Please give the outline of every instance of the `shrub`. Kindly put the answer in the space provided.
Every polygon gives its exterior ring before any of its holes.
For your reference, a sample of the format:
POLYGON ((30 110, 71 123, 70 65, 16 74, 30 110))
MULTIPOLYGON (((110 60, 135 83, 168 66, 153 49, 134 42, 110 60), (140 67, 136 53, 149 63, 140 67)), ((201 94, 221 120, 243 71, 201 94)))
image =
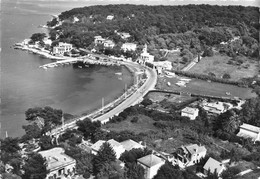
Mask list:
POLYGON ((136 116, 132 118, 131 121, 133 123, 134 123, 138 122, 139 118, 136 116))
POLYGON ((221 77, 224 79, 230 79, 231 78, 230 74, 226 73, 221 77))

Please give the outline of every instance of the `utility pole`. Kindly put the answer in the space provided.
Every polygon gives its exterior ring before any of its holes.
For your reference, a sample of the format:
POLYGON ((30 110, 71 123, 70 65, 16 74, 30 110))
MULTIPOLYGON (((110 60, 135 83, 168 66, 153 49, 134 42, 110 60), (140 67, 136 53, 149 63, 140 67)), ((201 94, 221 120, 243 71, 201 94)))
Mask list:
POLYGON ((104 97, 102 97, 102 113, 104 113, 104 97))
POLYGON ((125 84, 125 96, 124 94, 125 98, 126 100, 127 92, 127 84, 125 84))

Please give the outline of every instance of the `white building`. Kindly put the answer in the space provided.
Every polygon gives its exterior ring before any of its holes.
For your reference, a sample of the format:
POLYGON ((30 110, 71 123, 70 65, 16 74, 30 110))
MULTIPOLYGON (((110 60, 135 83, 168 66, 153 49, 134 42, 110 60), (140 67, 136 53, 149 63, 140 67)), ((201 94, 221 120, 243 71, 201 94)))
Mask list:
POLYGON ((207 150, 204 146, 199 146, 196 144, 192 144, 190 145, 183 146, 179 148, 178 148, 174 154, 175 154, 174 158, 172 159, 172 163, 175 164, 179 165, 180 168, 184 168, 190 166, 191 166, 199 162, 201 158, 203 158, 206 156, 207 150))
POLYGON ((135 51, 137 47, 137 45, 133 43, 124 43, 121 48, 123 50, 126 52, 127 51, 135 51))
POLYGON ((95 36, 94 38, 94 42, 96 45, 99 44, 103 44, 105 41, 105 39, 100 36, 95 36))
POLYGON ((108 15, 106 19, 109 20, 113 20, 114 19, 114 15, 108 15))
POLYGON ((209 170, 212 175, 216 170, 216 172, 218 175, 218 176, 227 168, 222 163, 210 157, 206 163, 205 164, 203 168, 204 170, 204 174, 207 175, 209 170))
MULTIPOLYGON (((116 158, 119 159, 122 153, 126 151, 125 150, 122 144, 121 144, 113 139, 111 139, 106 142, 108 142, 115 152, 116 154, 116 158)), ((102 146, 106 141, 102 140, 97 141, 95 144, 94 143, 91 147, 92 151, 91 152, 92 154, 97 155, 97 153, 101 148, 102 146)))
POLYGON ((59 147, 54 148, 49 150, 39 152, 40 155, 42 155, 42 157, 46 159, 47 163, 47 169, 49 172, 47 175, 46 179, 52 179, 61 178, 65 176, 63 175, 73 175, 75 174, 76 160, 72 158, 65 154, 64 153, 64 149, 59 147))
POLYGON ((218 115, 226 111, 225 107, 223 102, 211 102, 213 103, 204 102, 202 105, 203 109, 209 112, 209 113, 218 114, 218 115))
POLYGON ((149 54, 147 51, 147 46, 145 43, 145 46, 142 53, 141 53, 139 62, 143 64, 147 62, 152 63, 154 60, 154 56, 149 54))
POLYGON ((132 36, 128 33, 120 32, 116 33, 121 36, 120 37, 123 39, 126 39, 132 36))
POLYGON ((145 172, 145 179, 152 179, 157 173, 160 167, 165 164, 165 160, 156 156, 152 154, 151 154, 149 155, 148 155, 138 159, 137 162, 140 165, 144 168, 145 172))
POLYGON ((130 139, 122 142, 121 143, 121 144, 127 152, 128 151, 129 151, 133 149, 139 149, 137 148, 143 149, 144 147, 144 146, 130 139))
POLYGON ((260 141, 260 127, 257 127, 249 124, 243 123, 240 127, 239 134, 238 132, 237 136, 245 138, 251 138, 254 142, 256 141, 260 141))
POLYGON ((62 55, 66 52, 70 52, 72 49, 72 44, 65 43, 61 42, 59 42, 58 46, 54 47, 53 48, 53 54, 56 55, 62 55))
POLYGON ((181 116, 185 116, 190 118, 192 120, 196 120, 194 119, 198 116, 199 110, 198 108, 185 107, 185 108, 181 110, 181 116))
POLYGON ((152 63, 157 71, 158 71, 158 75, 159 74, 164 70, 172 70, 172 63, 169 61, 159 61, 157 62, 152 62, 152 63))
POLYGON ((104 43, 104 47, 108 48, 112 48, 116 45, 115 44, 113 41, 109 40, 105 40, 104 43))

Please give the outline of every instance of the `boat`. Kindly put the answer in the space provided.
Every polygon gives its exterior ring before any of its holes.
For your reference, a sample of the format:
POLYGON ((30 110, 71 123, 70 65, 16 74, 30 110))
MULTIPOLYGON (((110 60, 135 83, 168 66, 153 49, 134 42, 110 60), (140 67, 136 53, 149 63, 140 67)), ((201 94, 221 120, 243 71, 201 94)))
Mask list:
POLYGON ((230 92, 226 92, 226 95, 230 95, 230 92))

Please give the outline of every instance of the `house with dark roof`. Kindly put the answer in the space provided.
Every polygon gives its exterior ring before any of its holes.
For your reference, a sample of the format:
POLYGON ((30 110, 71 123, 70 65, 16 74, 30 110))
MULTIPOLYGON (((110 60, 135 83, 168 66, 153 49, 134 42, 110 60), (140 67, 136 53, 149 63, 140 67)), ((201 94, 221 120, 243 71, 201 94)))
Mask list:
POLYGON ((173 159, 171 159, 172 163, 175 165, 177 164, 180 168, 184 168, 190 166, 191 166, 199 162, 201 158, 204 158, 206 154, 207 150, 204 146, 200 146, 196 144, 192 144, 190 145, 182 146, 175 151, 173 159))
POLYGON ((138 159, 137 162, 140 165, 144 168, 145 172, 145 179, 152 179, 157 173, 160 167, 165 164, 165 160, 161 158, 156 156, 156 155, 151 154, 149 155, 148 155, 138 159))

